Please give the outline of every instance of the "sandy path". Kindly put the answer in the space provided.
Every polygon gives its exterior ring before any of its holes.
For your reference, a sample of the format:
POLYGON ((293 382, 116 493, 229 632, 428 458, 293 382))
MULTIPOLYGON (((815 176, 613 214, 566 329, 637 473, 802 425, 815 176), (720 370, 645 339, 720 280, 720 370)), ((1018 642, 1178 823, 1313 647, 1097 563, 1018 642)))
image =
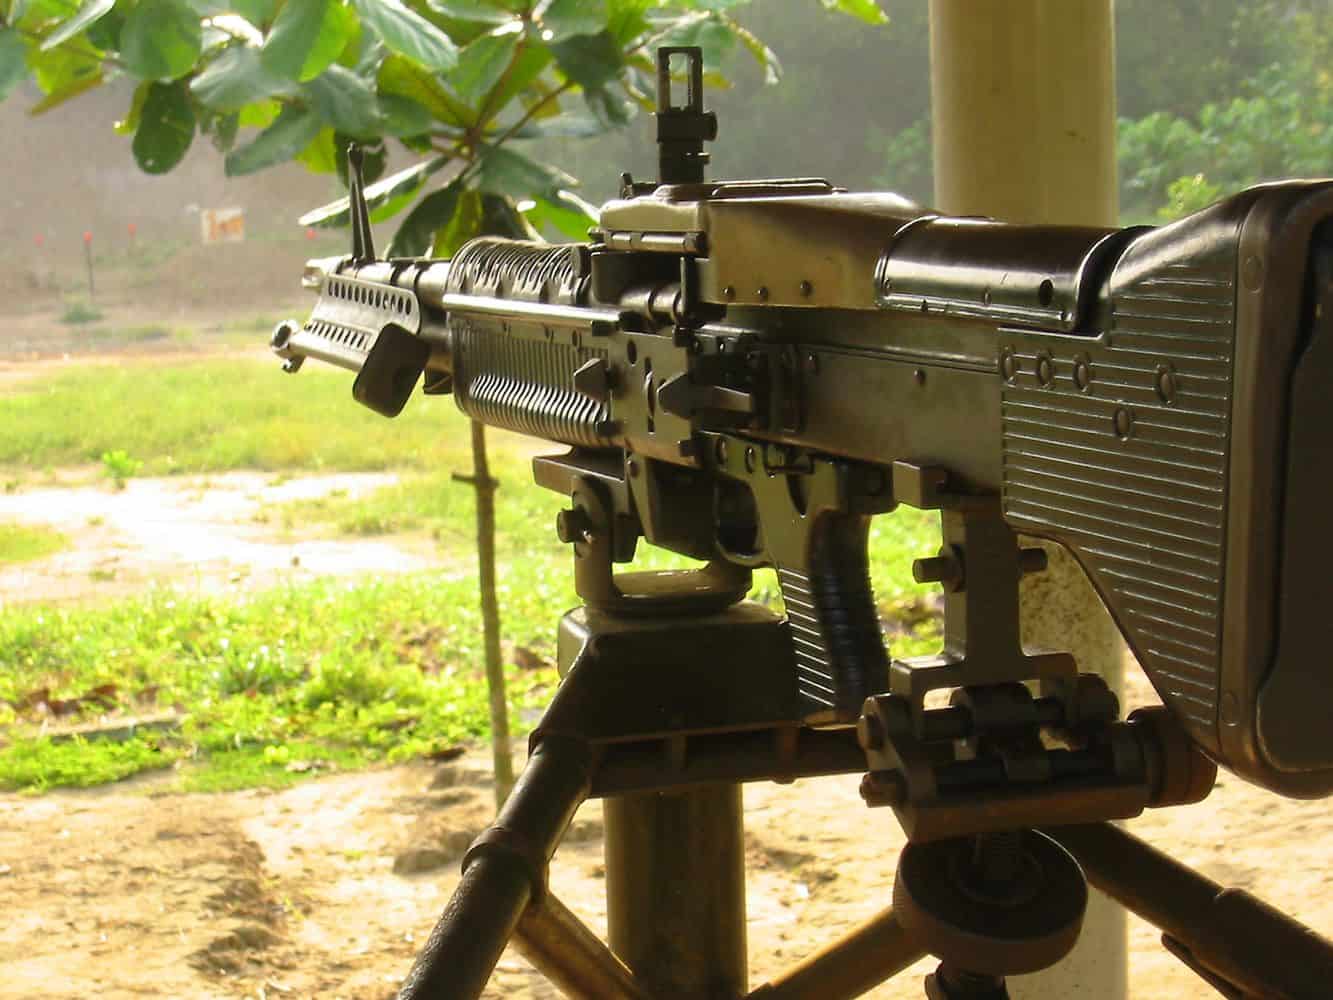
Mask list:
POLYGON ((444 562, 437 547, 422 539, 398 537, 379 539, 321 537, 320 526, 295 526, 288 532, 265 518, 273 508, 308 501, 340 491, 355 497, 396 481, 396 475, 379 473, 342 474, 281 480, 262 473, 238 472, 203 477, 135 478, 118 492, 106 485, 40 488, 0 495, 0 519, 51 526, 74 540, 72 546, 46 559, 0 568, 0 607, 5 600, 30 602, 119 596, 135 592, 150 584, 171 583, 189 590, 215 591, 233 587, 251 588, 324 575, 404 572, 437 567, 444 562))
MULTIPOLYGON (((420 763, 368 773, 329 776, 285 791, 150 797, 155 778, 88 792, 61 792, 38 799, 0 795, 0 884, 5 916, 0 922, 0 998, 262 997, 390 998, 456 881, 456 861, 418 875, 394 874, 394 858, 414 847, 442 848, 452 856, 487 822, 492 807, 481 756, 443 765, 420 763)), ((888 904, 900 835, 890 813, 863 808, 853 776, 746 788, 751 982, 755 985, 888 904)), ((1254 891, 1326 935, 1333 934, 1333 816, 1324 804, 1284 801, 1226 776, 1213 796, 1198 806, 1151 812, 1130 824, 1130 829, 1219 880, 1254 891)), ((583 808, 552 869, 553 890, 601 934, 606 930, 599 807, 594 802, 583 808)), ((1201 998, 1215 995, 1159 947, 1151 927, 1132 921, 1131 996, 1138 998, 1201 998)), ((486 994, 490 998, 545 998, 558 996, 514 953, 506 953, 486 994)), ((931 961, 868 995, 883 1000, 921 997, 919 977, 931 961)))

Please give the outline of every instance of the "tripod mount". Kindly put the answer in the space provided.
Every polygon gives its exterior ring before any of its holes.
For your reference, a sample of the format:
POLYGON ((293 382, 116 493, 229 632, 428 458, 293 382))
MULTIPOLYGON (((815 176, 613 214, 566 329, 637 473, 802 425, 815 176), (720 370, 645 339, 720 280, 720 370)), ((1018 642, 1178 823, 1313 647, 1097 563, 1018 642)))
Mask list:
POLYGON ((559 534, 573 546, 582 606, 562 618, 557 647, 562 684, 530 741, 530 761, 496 820, 464 857, 462 880, 400 993, 401 1000, 469 1000, 479 996, 508 941, 570 997, 793 1000, 855 997, 931 953, 941 961, 924 986, 931 1000, 1006 997, 1005 977, 1037 971, 1060 961, 1078 940, 1090 882, 1163 930, 1164 945, 1228 997, 1307 997, 1333 978, 1333 946, 1245 892, 1222 888, 1110 824, 1150 807, 1196 802, 1211 791, 1216 771, 1163 708, 1142 709, 1120 722, 1116 698, 1096 676, 1079 674, 1069 655, 1025 653, 1018 639, 1018 580, 1044 567, 1044 552, 1022 549, 991 498, 950 494, 937 470, 894 467, 895 500, 942 511, 944 545, 939 555, 916 561, 915 576, 944 584, 944 648, 937 657, 891 663, 888 690, 867 699, 857 725, 809 725, 804 717, 790 621, 745 598, 750 573, 719 562, 695 571, 613 574, 615 509, 597 480, 602 471, 574 455, 537 460, 538 481, 567 490, 574 506, 560 517, 559 534), (787 972, 750 993, 746 965, 742 783, 858 772, 867 805, 892 807, 910 840, 899 857, 892 906, 787 972), (546 868, 578 806, 589 797, 604 799, 609 947, 549 892, 546 868))

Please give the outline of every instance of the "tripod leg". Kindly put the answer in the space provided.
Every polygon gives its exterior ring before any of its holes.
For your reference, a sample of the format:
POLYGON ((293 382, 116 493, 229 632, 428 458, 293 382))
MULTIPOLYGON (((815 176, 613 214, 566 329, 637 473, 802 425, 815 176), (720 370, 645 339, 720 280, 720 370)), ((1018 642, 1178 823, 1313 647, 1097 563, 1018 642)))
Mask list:
POLYGON ((750 1000, 847 1000, 859 996, 907 968, 926 954, 910 937, 890 909, 885 909, 836 942, 819 951, 750 994, 750 1000))
POLYGON ((747 980, 743 828, 740 785, 707 785, 677 793, 642 793, 604 799, 609 940, 612 948, 653 996, 733 1000, 745 995, 747 980))
POLYGON ((474 1000, 479 996, 529 902, 545 894, 546 867, 577 808, 587 796, 590 784, 586 746, 568 738, 547 737, 536 744, 528 763, 493 825, 476 840, 464 858, 464 875, 399 992, 399 1000, 474 1000))
POLYGON ((571 1000, 647 1000, 648 996, 631 973, 600 939, 554 896, 548 892, 540 902, 529 905, 518 923, 513 940, 515 948, 571 1000))
POLYGON ((1305 926, 1244 891, 1225 888, 1109 823, 1049 828, 1045 832, 1065 846, 1080 862, 1090 883, 1163 931, 1171 941, 1170 949, 1211 982, 1219 979, 1243 994, 1301 999, 1328 996, 1329 983, 1333 983, 1333 945, 1305 926))

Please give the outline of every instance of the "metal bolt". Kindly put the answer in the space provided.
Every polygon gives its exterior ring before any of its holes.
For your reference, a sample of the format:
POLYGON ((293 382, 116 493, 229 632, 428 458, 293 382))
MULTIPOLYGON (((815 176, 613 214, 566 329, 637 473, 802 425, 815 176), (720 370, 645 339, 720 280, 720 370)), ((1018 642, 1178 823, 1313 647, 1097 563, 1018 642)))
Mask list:
POLYGON ((813 286, 811 282, 807 280, 803 280, 799 286, 800 295, 807 298, 811 296, 813 292, 813 286))
POLYGON ((591 532, 592 524, 586 512, 580 507, 567 510, 563 510, 558 513, 556 519, 556 532, 559 539, 562 543, 569 544, 586 541, 591 532))
POLYGON ((877 716, 870 714, 862 714, 859 719, 857 725, 857 731, 858 743, 863 750, 874 751, 881 749, 885 742, 885 734, 882 724, 877 716))
POLYGON ((804 369, 807 374, 813 375, 818 374, 820 367, 819 359, 817 355, 813 353, 806 353, 804 360, 804 369))
POLYGON ((714 454, 717 464, 724 467, 728 458, 728 444, 725 438, 720 437, 715 441, 714 450, 714 454))
POLYGON ((905 781, 898 771, 875 771, 864 774, 860 786, 860 795, 868 807, 896 806, 902 803, 906 798, 907 791, 905 781))
POLYGON ((1133 433, 1134 422, 1132 412, 1124 407, 1120 407, 1115 412, 1113 420, 1114 430, 1117 436, 1123 439, 1128 439, 1133 433))
POLYGON ((949 585, 958 583, 962 577, 962 567, 952 555, 939 555, 914 560, 912 567, 913 578, 918 583, 938 583, 949 585))
POLYGON ((733 286, 728 285, 723 288, 722 293, 724 298, 728 301, 733 301, 735 297, 735 290, 733 286))
POLYGON ((1155 383, 1155 388, 1158 396, 1161 401, 1168 404, 1174 402, 1177 386, 1175 372, 1167 365, 1160 365, 1157 369, 1155 383))
POLYGON ((759 286, 756 291, 756 297, 761 302, 767 301, 769 297, 769 289, 765 286, 759 286))
POLYGON ((1006 347, 1001 352, 999 360, 999 366, 1002 377, 1007 381, 1013 381, 1019 371, 1019 363, 1011 347, 1006 347))
POLYGON ((756 449, 752 446, 747 446, 745 453, 745 465, 746 471, 751 473, 755 470, 757 462, 757 456, 756 449))
POLYGON ((1036 365, 1036 374, 1041 385, 1045 387, 1050 387, 1054 379, 1054 363, 1052 359, 1049 355, 1044 354, 1038 357, 1036 365))
POLYGON ((1073 379, 1076 386, 1080 391, 1087 391, 1092 381, 1092 371, 1091 366, 1087 358, 1081 357, 1075 361, 1073 372, 1073 379))
POLYGON ((640 473, 640 464, 632 457, 627 459, 627 468, 629 473, 632 478, 637 478, 640 473))
POLYGON ((916 385, 921 386, 925 384, 927 376, 925 370, 921 368, 916 368, 913 373, 913 378, 916 385))

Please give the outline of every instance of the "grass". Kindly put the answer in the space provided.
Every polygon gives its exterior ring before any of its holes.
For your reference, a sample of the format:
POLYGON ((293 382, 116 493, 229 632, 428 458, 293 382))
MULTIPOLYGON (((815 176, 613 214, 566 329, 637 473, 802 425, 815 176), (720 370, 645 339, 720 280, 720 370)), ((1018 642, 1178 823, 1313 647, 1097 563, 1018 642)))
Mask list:
MULTIPOLYGON (((406 759, 488 735, 488 724, 473 557, 473 490, 448 475, 469 465, 467 423, 448 398, 416 397, 401 418, 389 422, 352 403, 348 375, 316 368, 293 378, 272 365, 237 359, 210 359, 165 366, 96 367, 20 384, 0 404, 0 466, 55 467, 116 455, 142 464, 142 474, 257 468, 283 475, 324 470, 406 470, 402 482, 360 498, 333 496, 264 512, 290 525, 313 521, 350 536, 426 531, 459 557, 454 571, 343 583, 326 581, 256 593, 242 600, 156 591, 102 607, 16 607, 0 618, 0 686, 0 787, 38 791, 57 786, 98 784, 166 766, 175 769, 169 787, 190 790, 286 785, 330 768, 352 768, 406 759), (120 744, 92 739, 54 742, 43 733, 32 695, 69 704, 110 684, 115 716, 177 711, 184 719, 178 733, 145 733, 120 744)), ((492 468, 502 485, 497 497, 499 587, 506 642, 552 664, 557 617, 575 604, 570 553, 554 539, 554 515, 568 500, 532 485, 528 458, 498 438, 492 468)), ((876 588, 897 656, 936 649, 939 631, 922 588, 911 581, 910 559, 934 551, 939 539, 931 515, 907 511, 875 520, 871 543, 876 588)), ((522 671, 511 664, 507 677, 518 730, 532 724, 556 681, 553 667, 522 671)), ((681 564, 676 557, 641 546, 639 565, 656 569, 681 564)), ((772 573, 758 574, 754 597, 779 605, 772 573)))
POLYGON ((67 304, 60 318, 61 322, 67 325, 80 325, 95 322, 101 320, 104 314, 93 303, 75 300, 67 304))
POLYGON ((25 562, 46 557, 68 546, 68 539, 61 533, 48 527, 0 523, 0 565, 25 562))
MULTIPOLYGON (((320 769, 356 767, 411 758, 486 735, 488 722, 474 584, 467 577, 430 574, 344 584, 328 581, 270 591, 241 601, 156 591, 105 607, 10 609, 0 622, 0 660, 9 667, 0 678, 0 722, 8 731, 8 745, 0 750, 0 787, 41 790, 60 785, 91 785, 179 762, 176 787, 185 791, 288 784, 320 769), (39 730, 40 717, 26 709, 38 691, 45 703, 75 701, 96 689, 115 702, 115 712, 129 716, 180 709, 185 719, 179 734, 150 733, 122 742, 91 740, 53 742, 39 730)), ((556 679, 554 669, 524 670, 509 668, 510 698, 519 713, 545 700, 556 679)), ((550 652, 550 623, 515 613, 509 631, 514 640, 550 652)), ((540 604, 556 597, 550 592, 527 597, 540 604)))
POLYGON ((444 415, 455 416, 454 429, 462 426, 451 398, 418 396, 399 419, 390 421, 352 402, 350 374, 312 365, 295 377, 282 373, 277 361, 209 358, 169 365, 92 366, 22 383, 0 401, 0 466, 35 468, 98 462, 104 453, 122 451, 143 461, 142 475, 223 471, 242 468, 275 471, 314 471, 454 468, 469 465, 466 433, 451 433, 444 415))

